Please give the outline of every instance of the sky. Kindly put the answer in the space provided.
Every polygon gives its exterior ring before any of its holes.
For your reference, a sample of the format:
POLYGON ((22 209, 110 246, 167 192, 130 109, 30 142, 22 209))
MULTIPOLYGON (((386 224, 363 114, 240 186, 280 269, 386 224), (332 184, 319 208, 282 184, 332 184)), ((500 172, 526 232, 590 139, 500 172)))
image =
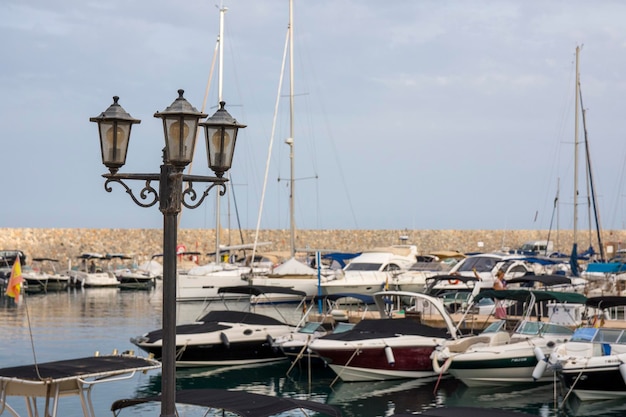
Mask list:
MULTIPOLYGON (((621 1, 395 0, 293 0, 293 140, 294 216, 297 229, 364 229, 565 230, 575 227, 589 229, 589 190, 585 147, 587 143, 601 228, 624 229, 624 166, 626 159, 626 24, 626 3, 621 1), (575 118, 576 47, 584 113, 575 118)), ((239 132, 228 195, 220 200, 220 225, 229 228, 289 229, 290 225, 289 187, 290 169, 289 60, 285 50, 289 20, 289 0, 186 0, 106 0, 5 0, 0 3, 0 71, 3 180, 5 200, 0 209, 0 228, 161 228, 164 220, 157 207, 138 207, 119 185, 105 191, 96 124, 88 120, 106 109, 117 95, 123 108, 142 123, 133 127, 124 173, 151 173, 159 170, 164 142, 160 121, 152 116, 170 105, 181 88, 192 105, 210 115, 217 111, 219 78, 228 112, 247 127, 239 132), (215 57, 221 6, 225 8, 222 71, 219 77, 215 57)), ((216 202, 213 192, 200 208, 181 212, 180 228, 215 228, 216 202)), ((208 175, 203 135, 199 135, 191 174, 208 175)), ((143 182, 128 184, 139 194, 143 182)))

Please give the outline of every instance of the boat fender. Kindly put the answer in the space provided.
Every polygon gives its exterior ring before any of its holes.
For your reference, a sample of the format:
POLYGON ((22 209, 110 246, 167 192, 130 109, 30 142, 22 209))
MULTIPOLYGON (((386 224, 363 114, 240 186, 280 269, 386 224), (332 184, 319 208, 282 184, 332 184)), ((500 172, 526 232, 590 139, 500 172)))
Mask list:
POLYGON ((532 376, 534 381, 539 380, 543 375, 548 365, 548 362, 545 355, 539 346, 534 347, 534 353, 537 360, 538 361, 533 371, 532 376))
POLYGON ((621 362, 619 366, 619 370, 622 377, 626 384, 626 363, 622 362, 621 362))
POLYGON ((449 279, 448 281, 450 285, 455 285, 459 284, 460 281, 458 280, 449 279))
POLYGON ((439 362, 438 351, 435 351, 433 355, 432 356, 432 366, 435 373, 442 374, 447 372, 451 364, 452 360, 452 356, 448 357, 440 367, 439 362))
POLYGON ((394 366, 395 364, 395 359, 393 351, 391 347, 387 345, 386 345, 384 349, 387 361, 390 366, 394 366))
POLYGON ((220 339, 222 343, 226 348, 230 348, 230 343, 226 334, 222 332, 220 334, 220 339))
POLYGON ((269 334, 266 337, 267 344, 270 346, 274 346, 275 344, 274 338, 269 334))

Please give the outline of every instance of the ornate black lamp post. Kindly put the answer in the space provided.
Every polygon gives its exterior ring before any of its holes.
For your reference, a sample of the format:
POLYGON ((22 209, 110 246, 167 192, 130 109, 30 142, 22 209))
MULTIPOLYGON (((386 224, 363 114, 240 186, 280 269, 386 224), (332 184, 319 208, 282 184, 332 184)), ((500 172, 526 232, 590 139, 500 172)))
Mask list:
POLYGON ((219 110, 204 122, 198 122, 207 115, 196 110, 183 96, 183 90, 178 90, 179 96, 166 110, 153 114, 163 121, 165 144, 160 174, 125 174, 117 172, 125 163, 132 124, 140 124, 140 120, 132 118, 118 103, 119 97, 113 97, 114 102, 106 111, 89 120, 98 124, 103 163, 111 173, 103 174, 105 191, 112 192, 111 183, 118 183, 123 187, 135 203, 142 207, 150 207, 158 203, 164 218, 163 235, 163 300, 162 321, 163 335, 162 358, 162 394, 161 417, 175 417, 176 363, 176 273, 177 217, 181 209, 181 204, 190 209, 198 207, 214 187, 219 186, 220 196, 226 192, 224 173, 231 168, 238 129, 247 127, 239 123, 224 109, 225 103, 221 101, 219 110), (199 125, 204 127, 209 166, 215 173, 216 177, 212 177, 183 174, 183 170, 192 160, 195 148, 197 129, 199 125), (143 189, 136 196, 124 180, 135 180, 146 181, 143 189), (210 184, 196 203, 197 195, 193 187, 194 182, 210 184), (159 181, 158 191, 150 185, 152 181, 159 181), (183 183, 187 184, 183 191, 183 183))

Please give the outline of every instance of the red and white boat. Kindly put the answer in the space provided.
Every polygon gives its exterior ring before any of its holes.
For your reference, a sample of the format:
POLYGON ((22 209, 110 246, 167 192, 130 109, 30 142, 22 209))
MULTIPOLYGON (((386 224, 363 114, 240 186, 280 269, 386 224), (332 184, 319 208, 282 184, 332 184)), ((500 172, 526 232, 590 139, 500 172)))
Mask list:
POLYGON ((402 291, 385 291, 374 294, 374 299, 381 315, 381 319, 365 319, 356 324, 354 328, 345 332, 323 336, 310 343, 309 349, 322 357, 342 381, 366 381, 429 377, 437 375, 432 366, 431 354, 436 346, 450 339, 456 339, 458 333, 453 321, 447 312, 441 300, 424 294, 402 291), (446 327, 438 328, 421 323, 420 317, 439 315, 446 327))

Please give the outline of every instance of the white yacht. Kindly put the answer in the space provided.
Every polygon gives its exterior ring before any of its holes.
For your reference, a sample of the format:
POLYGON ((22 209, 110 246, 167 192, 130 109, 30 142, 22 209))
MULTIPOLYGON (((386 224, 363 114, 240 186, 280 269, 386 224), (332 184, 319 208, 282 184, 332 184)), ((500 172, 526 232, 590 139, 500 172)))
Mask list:
POLYGON ((417 260, 418 251, 415 245, 398 245, 388 247, 376 248, 364 251, 350 262, 343 270, 343 274, 338 275, 334 280, 321 283, 322 293, 327 294, 346 293, 373 294, 393 285, 395 276, 408 270, 417 260))

